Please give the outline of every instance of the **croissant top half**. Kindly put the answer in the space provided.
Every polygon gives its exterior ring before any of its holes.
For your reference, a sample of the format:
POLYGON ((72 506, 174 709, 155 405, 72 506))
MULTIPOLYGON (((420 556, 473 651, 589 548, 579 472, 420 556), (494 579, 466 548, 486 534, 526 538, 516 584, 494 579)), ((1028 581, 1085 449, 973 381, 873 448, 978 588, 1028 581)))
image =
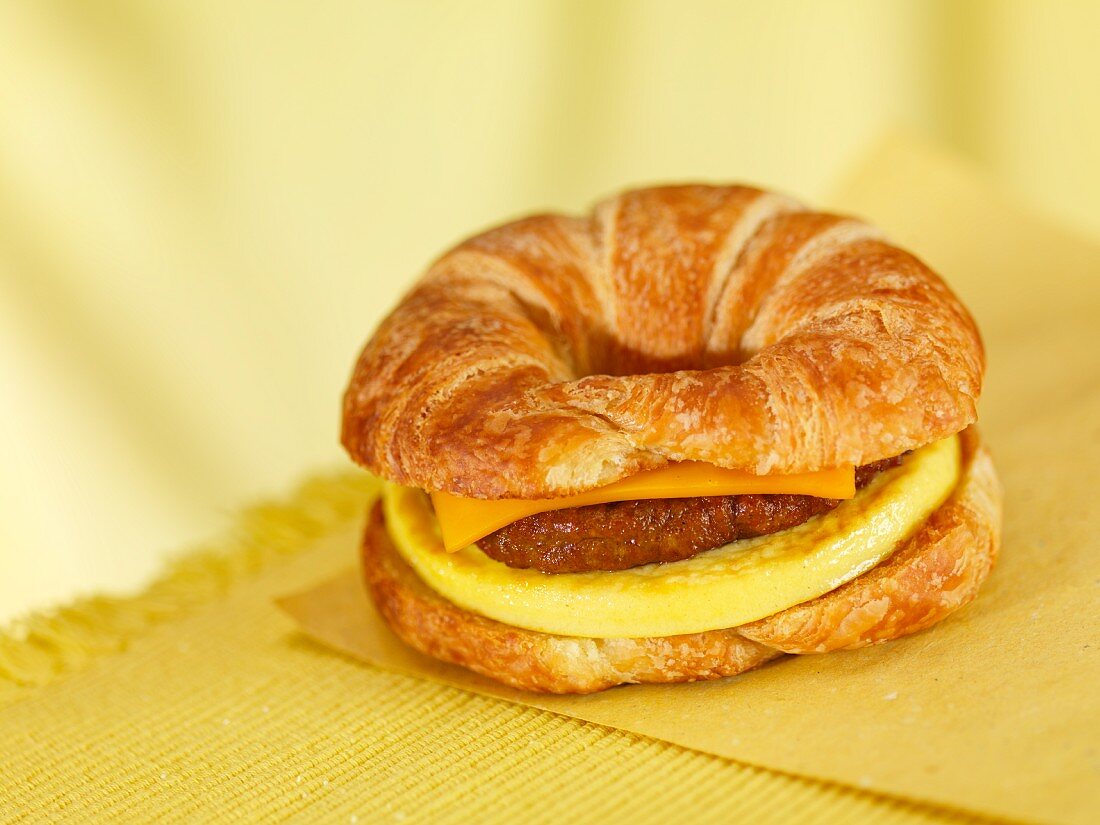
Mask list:
POLYGON ((676 461, 697 460, 758 473, 789 473, 877 461, 960 431, 974 421, 984 368, 982 343, 972 318, 942 280, 917 258, 885 241, 876 230, 854 219, 809 211, 788 198, 748 187, 687 185, 636 190, 602 201, 589 217, 542 215, 516 221, 467 240, 440 258, 382 323, 361 354, 344 399, 342 442, 353 458, 373 472, 399 483, 475 497, 547 497, 578 492, 676 461))

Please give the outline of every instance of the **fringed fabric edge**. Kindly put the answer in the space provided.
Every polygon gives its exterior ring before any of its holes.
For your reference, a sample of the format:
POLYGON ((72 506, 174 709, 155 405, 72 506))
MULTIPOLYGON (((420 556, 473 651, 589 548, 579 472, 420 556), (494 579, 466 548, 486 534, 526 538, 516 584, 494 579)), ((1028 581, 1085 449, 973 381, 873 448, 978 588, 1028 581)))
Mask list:
POLYGON ((82 598, 62 607, 35 612, 0 630, 0 706, 15 698, 21 687, 44 685, 61 674, 76 671, 103 654, 120 651, 150 628, 183 615, 228 593, 236 583, 254 576, 305 549, 312 541, 355 518, 361 517, 369 500, 380 490, 380 482, 369 474, 347 472, 308 479, 287 501, 255 505, 242 511, 225 534, 182 554, 141 593, 129 596, 95 596, 82 598))

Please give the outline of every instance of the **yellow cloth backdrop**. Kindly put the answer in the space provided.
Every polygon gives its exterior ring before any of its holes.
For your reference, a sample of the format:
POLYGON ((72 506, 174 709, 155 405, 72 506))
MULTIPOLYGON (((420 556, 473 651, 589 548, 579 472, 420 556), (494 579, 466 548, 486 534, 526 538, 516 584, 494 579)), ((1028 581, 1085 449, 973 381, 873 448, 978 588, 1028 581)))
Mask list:
POLYGON ((902 128, 944 141, 974 158, 1011 188, 1089 232, 1100 232, 1100 107, 1096 106, 1100 4, 1081 2, 478 2, 27 2, 0 5, 0 620, 80 592, 134 587, 154 573, 167 552, 216 529, 241 502, 289 488, 304 470, 342 461, 336 442, 339 393, 355 352, 375 322, 429 259, 464 234, 518 212, 548 208, 579 209, 625 183, 694 178, 755 181, 815 199, 858 151, 886 128, 902 128))

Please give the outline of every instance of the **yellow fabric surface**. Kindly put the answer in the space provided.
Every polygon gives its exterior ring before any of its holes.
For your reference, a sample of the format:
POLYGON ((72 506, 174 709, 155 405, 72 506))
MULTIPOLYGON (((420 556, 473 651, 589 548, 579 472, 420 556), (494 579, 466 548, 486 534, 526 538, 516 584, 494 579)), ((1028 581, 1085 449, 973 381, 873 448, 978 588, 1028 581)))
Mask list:
POLYGON ((39 655, 21 657, 18 644, 9 639, 0 657, 0 821, 70 821, 153 822, 294 820, 336 822, 714 822, 795 823, 842 822, 888 823, 977 822, 974 818, 753 768, 608 728, 356 664, 304 640, 271 603, 275 597, 329 575, 347 562, 372 485, 351 475, 314 484, 292 505, 251 514, 220 555, 215 547, 194 564, 185 564, 144 597, 84 616, 75 608, 58 623, 42 618, 24 643, 39 655), (64 652, 93 645, 105 653, 125 640, 125 652, 76 661, 64 652))
POLYGON ((0 601, 0 620, 83 593, 137 588, 156 573, 168 552, 217 532, 237 505, 289 489, 305 467, 342 466, 335 436, 338 395, 367 331, 433 257, 466 234, 518 213, 541 209, 585 210, 597 197, 626 184, 689 179, 755 182, 817 203, 839 171, 884 129, 897 124, 950 145, 1038 204, 1094 234, 1100 233, 1100 106, 1094 105, 1100 66, 1100 3, 1083 0, 521 0, 174 0, 6 0, 0 4, 0 601))

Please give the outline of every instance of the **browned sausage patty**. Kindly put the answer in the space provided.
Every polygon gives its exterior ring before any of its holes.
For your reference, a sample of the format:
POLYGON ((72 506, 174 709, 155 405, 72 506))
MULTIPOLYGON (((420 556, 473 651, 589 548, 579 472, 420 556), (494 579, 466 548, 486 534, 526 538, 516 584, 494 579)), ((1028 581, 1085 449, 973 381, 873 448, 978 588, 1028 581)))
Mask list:
MULTIPOLYGON (((551 573, 620 570, 649 563, 679 561, 738 539, 764 535, 790 528, 835 507, 839 501, 803 495, 745 495, 624 501, 551 511, 525 517, 478 541, 478 545, 488 556, 515 568, 532 568, 551 573)), ((900 463, 901 456, 856 468, 856 487, 863 487, 876 473, 900 463)))

